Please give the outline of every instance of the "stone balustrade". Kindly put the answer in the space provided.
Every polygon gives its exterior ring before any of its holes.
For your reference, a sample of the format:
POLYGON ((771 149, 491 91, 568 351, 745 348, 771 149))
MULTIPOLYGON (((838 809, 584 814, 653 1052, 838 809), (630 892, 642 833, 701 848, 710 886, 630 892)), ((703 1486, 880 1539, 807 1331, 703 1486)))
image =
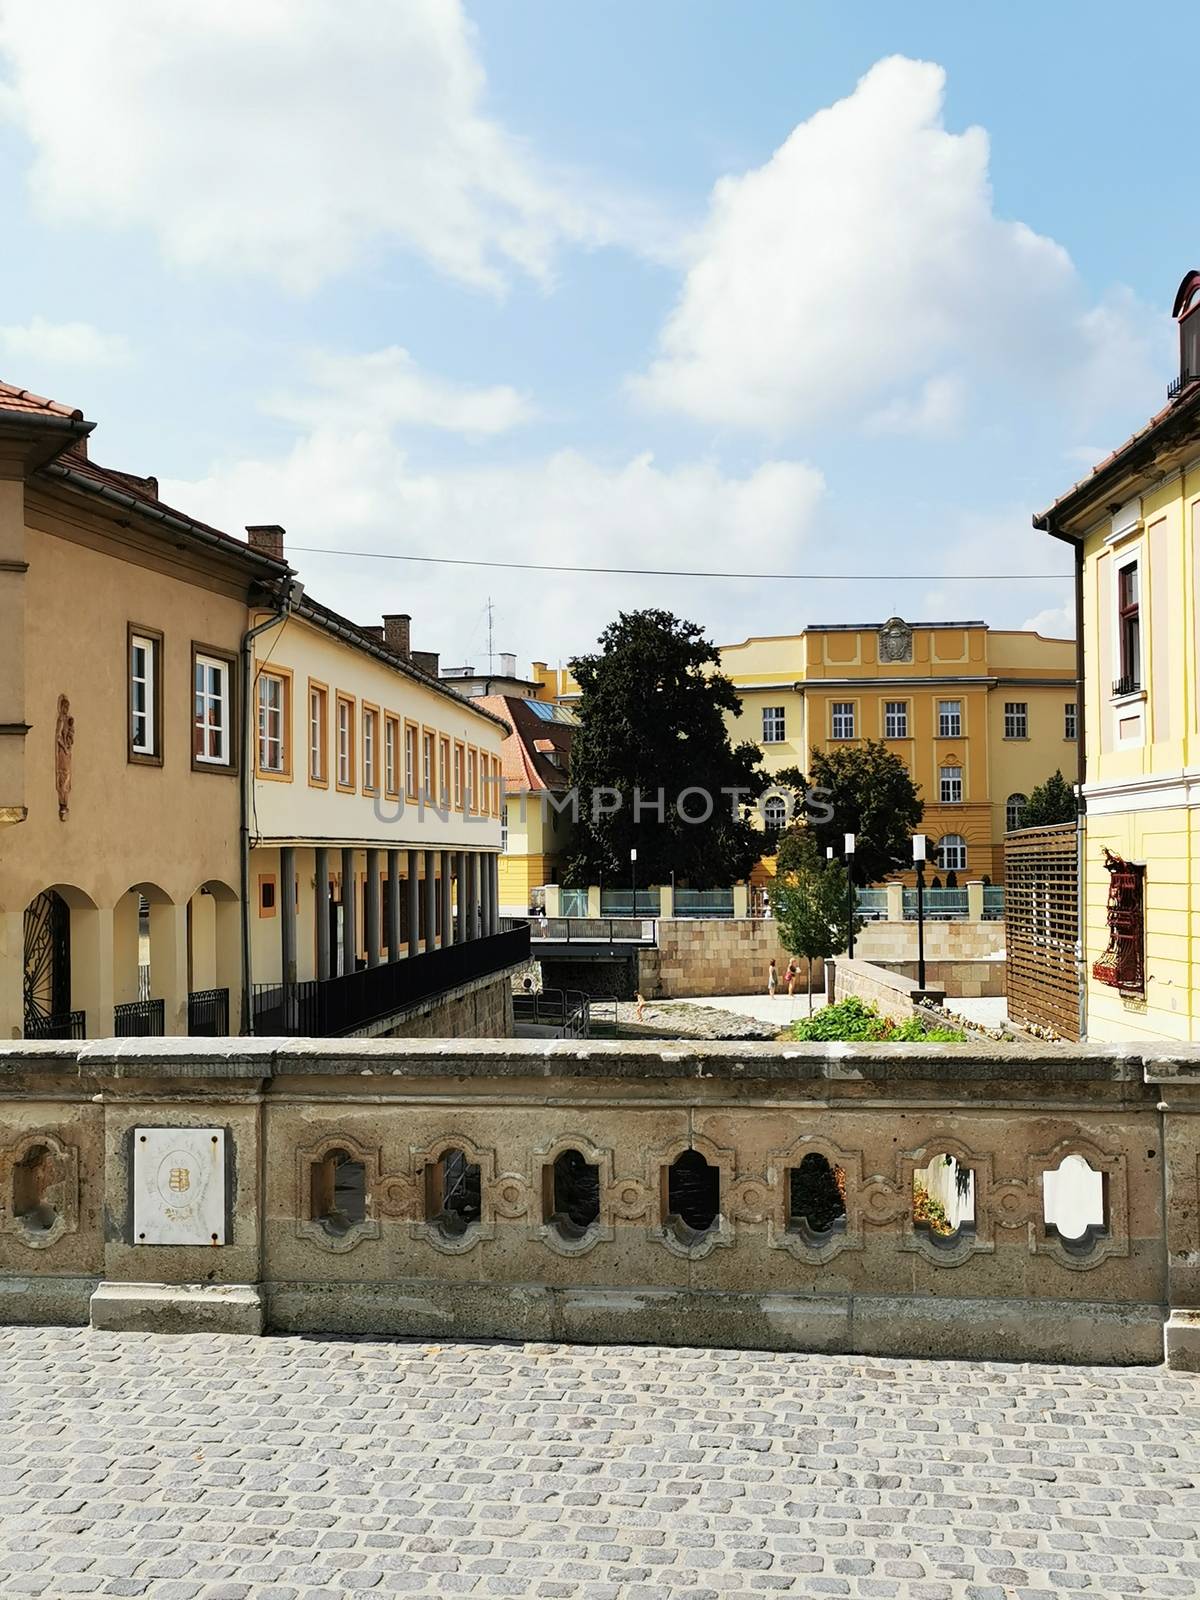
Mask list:
POLYGON ((1076 1047, 1049 1056, 971 1045, 681 1045, 463 1040, 282 1041, 177 1039, 0 1046, 0 1321, 377 1333, 431 1338, 488 1337, 669 1343, 963 1357, 1154 1363, 1166 1357, 1179 1367, 1200 1366, 1200 1055, 1144 1048, 1076 1047))

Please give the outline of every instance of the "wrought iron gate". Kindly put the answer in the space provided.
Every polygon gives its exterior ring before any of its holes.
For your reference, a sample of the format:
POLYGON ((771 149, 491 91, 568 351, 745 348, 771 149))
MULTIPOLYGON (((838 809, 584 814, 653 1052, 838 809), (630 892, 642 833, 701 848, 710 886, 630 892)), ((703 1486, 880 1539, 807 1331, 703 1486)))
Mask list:
POLYGON ((27 1037, 53 1037, 59 1027, 70 1026, 70 913, 66 902, 52 889, 38 895, 27 908, 24 915, 24 952, 23 985, 24 1031, 27 1037))

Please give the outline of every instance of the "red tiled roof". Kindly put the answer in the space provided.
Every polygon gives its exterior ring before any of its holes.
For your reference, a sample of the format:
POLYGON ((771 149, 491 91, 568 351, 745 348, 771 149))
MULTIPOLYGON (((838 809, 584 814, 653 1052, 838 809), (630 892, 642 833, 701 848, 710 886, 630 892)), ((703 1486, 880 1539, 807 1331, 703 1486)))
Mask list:
POLYGON ((49 414, 77 421, 83 421, 83 412, 69 407, 26 390, 0 381, 0 411, 19 412, 27 414, 49 414))
POLYGON ((569 757, 572 729, 569 725, 543 722, 528 710, 529 699, 516 696, 495 695, 470 699, 467 703, 484 707, 509 723, 513 731, 502 743, 501 768, 505 792, 514 794, 565 789, 570 783, 565 767, 569 757), (563 767, 557 766, 548 757, 556 752, 562 759, 563 767))

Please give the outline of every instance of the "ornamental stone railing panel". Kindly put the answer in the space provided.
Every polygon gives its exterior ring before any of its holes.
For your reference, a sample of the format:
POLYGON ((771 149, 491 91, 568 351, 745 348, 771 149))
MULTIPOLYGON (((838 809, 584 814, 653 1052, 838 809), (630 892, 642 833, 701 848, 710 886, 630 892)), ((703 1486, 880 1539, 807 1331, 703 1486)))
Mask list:
POLYGON ((393 1335, 633 1341, 995 1358, 1154 1362, 1166 1355, 1178 1367, 1200 1363, 1200 1053, 1094 1046, 1031 1055, 1006 1046, 668 1045, 494 1041, 177 1040, 18 1044, 0 1047, 0 1320, 86 1322, 90 1314, 105 1326, 222 1327, 393 1335))

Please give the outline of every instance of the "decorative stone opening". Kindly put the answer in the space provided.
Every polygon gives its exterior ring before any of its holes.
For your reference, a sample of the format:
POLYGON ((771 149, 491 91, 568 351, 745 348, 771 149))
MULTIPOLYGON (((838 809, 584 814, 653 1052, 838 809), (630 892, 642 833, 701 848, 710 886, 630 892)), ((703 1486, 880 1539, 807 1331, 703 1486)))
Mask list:
POLYGON ((554 1228, 565 1242, 581 1241, 600 1218, 600 1177, 598 1165, 590 1162, 577 1149, 567 1149, 560 1152, 552 1164, 544 1168, 544 1221, 554 1228))
POLYGON ((45 1144, 34 1144, 12 1168, 12 1214, 29 1232, 40 1233, 52 1230, 59 1214, 53 1192, 60 1177, 57 1160, 45 1144))
POLYGON ((665 1224, 682 1244, 689 1246, 700 1242, 718 1225, 720 1217, 720 1170, 693 1148, 681 1152, 667 1169, 665 1176, 665 1224))
POLYGON ((364 1164, 342 1149, 333 1149, 311 1167, 311 1218, 333 1236, 342 1236, 366 1219, 366 1170, 364 1164))
POLYGON ((934 1245, 953 1248, 966 1235, 973 1234, 975 1223, 975 1179, 973 1170, 948 1153, 934 1156, 925 1168, 913 1170, 912 1212, 914 1229, 923 1233, 934 1245))
POLYGON ((482 1212, 480 1165, 469 1161, 462 1150, 452 1148, 444 1151, 438 1160, 426 1167, 426 1212, 428 1220, 448 1238, 461 1239, 473 1224, 479 1223, 482 1212))
POLYGON ((1083 1155, 1072 1153, 1065 1156, 1056 1168, 1042 1173, 1043 1218, 1047 1235, 1058 1240, 1064 1250, 1074 1255, 1085 1256, 1095 1249, 1097 1242, 1110 1236, 1107 1174, 1092 1168, 1083 1155))
POLYGON ((812 1150, 804 1156, 799 1165, 789 1170, 789 1199, 788 1228, 816 1246, 827 1242, 836 1232, 844 1231, 846 1222, 845 1190, 846 1184, 845 1171, 839 1166, 833 1166, 823 1154, 812 1150))

